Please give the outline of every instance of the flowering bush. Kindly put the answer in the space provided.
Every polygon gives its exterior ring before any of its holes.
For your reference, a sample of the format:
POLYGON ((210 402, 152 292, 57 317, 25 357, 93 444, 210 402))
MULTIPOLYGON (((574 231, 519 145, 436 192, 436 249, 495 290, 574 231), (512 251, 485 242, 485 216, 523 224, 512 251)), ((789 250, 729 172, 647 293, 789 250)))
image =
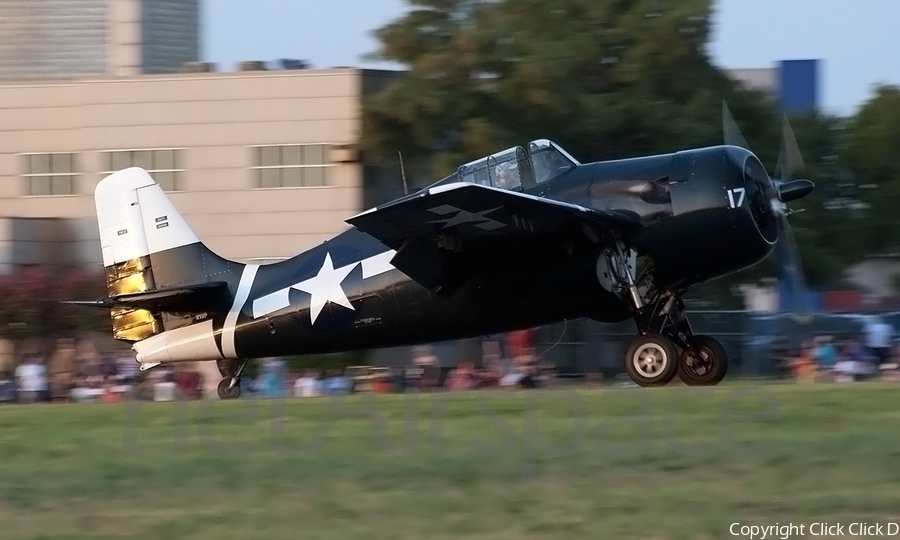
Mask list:
POLYGON ((86 331, 101 331, 110 329, 110 312, 104 309, 68 305, 59 303, 64 300, 90 300, 106 297, 105 277, 100 273, 79 269, 60 270, 48 267, 31 266, 19 268, 10 275, 0 275, 0 338, 17 341, 34 338, 45 339, 71 335, 86 331))

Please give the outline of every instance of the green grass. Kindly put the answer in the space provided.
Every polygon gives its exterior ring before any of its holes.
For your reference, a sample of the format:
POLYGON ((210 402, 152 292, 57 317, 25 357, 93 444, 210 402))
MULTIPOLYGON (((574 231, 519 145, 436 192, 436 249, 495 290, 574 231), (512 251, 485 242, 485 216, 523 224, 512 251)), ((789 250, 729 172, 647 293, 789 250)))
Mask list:
MULTIPOLYGON (((577 390, 585 409, 575 409, 561 392, 543 391, 526 393, 498 391, 484 393, 496 415, 481 413, 478 400, 464 394, 420 395, 416 415, 407 413, 403 396, 355 396, 331 410, 327 399, 284 402, 283 434, 290 444, 320 440, 320 450, 282 454, 273 445, 273 402, 257 402, 256 420, 239 416, 252 402, 187 404, 188 420, 175 426, 173 404, 130 404, 0 406, 0 538, 261 539, 332 538, 405 539, 470 537, 488 539, 555 538, 725 538, 731 523, 758 524, 898 520, 900 510, 900 384, 861 384, 857 385, 765 386, 778 405, 778 419, 735 422, 734 432, 739 442, 771 445, 763 455, 740 455, 722 441, 719 428, 722 399, 741 387, 725 385, 715 389, 715 401, 687 400, 675 414, 666 409, 667 399, 687 389, 678 387, 647 391, 656 411, 651 415, 626 417, 639 403, 630 390, 577 390), (590 436, 549 453, 535 446, 531 427, 523 441, 525 418, 533 414, 543 440, 559 443, 571 439, 574 427, 591 429, 590 436), (686 455, 665 441, 663 417, 685 444, 709 444, 704 455, 686 455), (598 440, 634 446, 648 422, 653 431, 649 448, 614 453, 598 447, 598 440), (508 442, 506 454, 485 455, 484 446, 508 442), (379 412, 383 427, 373 431, 371 411, 379 412), (331 426, 326 438, 313 436, 317 426, 331 426), (619 426, 605 431, 598 425, 615 417, 619 426), (432 422, 433 410, 444 410, 443 422, 432 422), (245 443, 242 455, 222 453, 245 443), (210 444, 210 436, 232 446, 210 444)), ((739 402, 740 411, 760 410, 759 399, 739 402)))

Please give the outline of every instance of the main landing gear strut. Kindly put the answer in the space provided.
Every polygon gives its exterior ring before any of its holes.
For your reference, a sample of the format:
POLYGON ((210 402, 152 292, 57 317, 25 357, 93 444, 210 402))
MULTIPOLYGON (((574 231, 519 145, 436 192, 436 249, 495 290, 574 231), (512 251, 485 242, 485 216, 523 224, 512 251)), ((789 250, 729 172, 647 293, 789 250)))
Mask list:
POLYGON ((687 386, 714 385, 722 381, 727 371, 727 355, 721 344, 712 337, 694 334, 688 321, 682 297, 684 291, 666 290, 657 290, 644 277, 636 282, 634 278, 634 253, 626 251, 620 243, 615 250, 607 251, 600 275, 608 280, 605 284, 612 284, 631 306, 639 334, 631 343, 626 352, 625 367, 631 379, 640 386, 659 386, 669 384, 677 375, 687 386))
POLYGON ((232 399, 236 399, 241 395, 240 376, 248 360, 217 360, 217 366, 224 379, 218 384, 217 391, 218 397, 223 400, 232 399))

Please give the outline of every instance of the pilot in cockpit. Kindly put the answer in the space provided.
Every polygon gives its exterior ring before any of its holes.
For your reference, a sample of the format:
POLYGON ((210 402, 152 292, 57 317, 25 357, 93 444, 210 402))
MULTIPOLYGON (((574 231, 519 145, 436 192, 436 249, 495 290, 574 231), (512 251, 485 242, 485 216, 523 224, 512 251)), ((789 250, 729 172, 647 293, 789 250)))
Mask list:
POLYGON ((519 181, 517 167, 514 162, 507 162, 497 166, 495 170, 495 187, 502 189, 512 189, 519 186, 519 181))

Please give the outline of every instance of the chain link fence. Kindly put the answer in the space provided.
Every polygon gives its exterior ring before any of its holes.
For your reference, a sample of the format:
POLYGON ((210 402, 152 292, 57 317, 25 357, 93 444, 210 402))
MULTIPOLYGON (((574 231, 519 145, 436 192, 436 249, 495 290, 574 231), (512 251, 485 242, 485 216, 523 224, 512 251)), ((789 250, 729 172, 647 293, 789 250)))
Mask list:
MULTIPOLYGON (((795 347, 805 340, 821 335, 829 335, 836 339, 856 338, 864 339, 864 329, 868 314, 856 313, 823 313, 807 316, 799 316, 788 314, 758 315, 743 311, 690 311, 690 322, 695 333, 710 335, 722 343, 729 357, 729 376, 768 377, 777 375, 770 353, 773 343, 782 337, 795 347)), ((561 377, 580 377, 592 373, 601 373, 605 379, 624 376, 624 358, 627 348, 637 333, 633 321, 629 320, 618 323, 601 323, 591 320, 579 319, 536 329, 535 348, 543 364, 553 365, 561 377)), ((445 368, 453 366, 463 359, 476 361, 481 358, 482 342, 493 340, 502 340, 504 336, 492 336, 484 338, 432 344, 432 350, 445 368)), ((411 358, 410 347, 370 351, 367 360, 369 364, 398 367, 408 365, 411 358)), ((900 330, 900 312, 878 314, 882 319, 900 330)))

